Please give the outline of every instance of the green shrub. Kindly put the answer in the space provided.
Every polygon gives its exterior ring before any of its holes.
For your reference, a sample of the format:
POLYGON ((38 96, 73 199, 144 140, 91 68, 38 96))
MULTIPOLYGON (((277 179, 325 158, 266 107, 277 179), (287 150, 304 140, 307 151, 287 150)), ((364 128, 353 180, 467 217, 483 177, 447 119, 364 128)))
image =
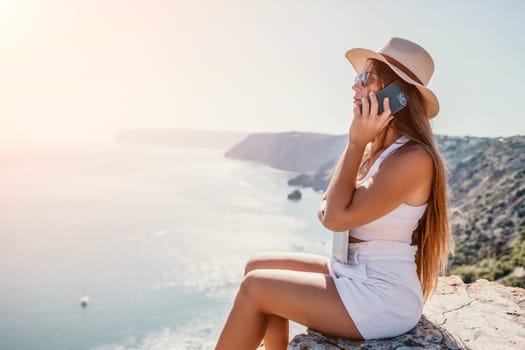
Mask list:
POLYGON ((525 288, 525 276, 518 277, 516 276, 508 276, 499 281, 506 286, 515 287, 525 288))
POLYGON ((463 265, 452 269, 451 274, 455 275, 459 275, 465 283, 471 283, 478 279, 478 273, 476 267, 471 265, 463 265))

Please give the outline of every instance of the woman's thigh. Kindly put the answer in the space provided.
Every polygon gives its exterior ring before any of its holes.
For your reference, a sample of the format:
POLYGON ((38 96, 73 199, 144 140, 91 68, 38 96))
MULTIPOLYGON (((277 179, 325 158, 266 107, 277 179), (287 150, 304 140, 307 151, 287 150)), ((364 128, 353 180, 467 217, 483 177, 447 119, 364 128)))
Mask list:
POLYGON ((273 314, 296 322, 326 334, 353 339, 363 339, 341 300, 337 291, 332 277, 326 274, 288 270, 260 269, 249 272, 241 284, 240 295, 248 298, 258 310, 268 315, 273 314))
POLYGON ((280 269, 309 272, 315 272, 324 274, 328 274, 328 265, 327 267, 328 260, 326 257, 318 255, 303 253, 277 253, 271 252, 269 253, 261 253, 249 259, 245 268, 245 275, 249 272, 258 269, 280 269))

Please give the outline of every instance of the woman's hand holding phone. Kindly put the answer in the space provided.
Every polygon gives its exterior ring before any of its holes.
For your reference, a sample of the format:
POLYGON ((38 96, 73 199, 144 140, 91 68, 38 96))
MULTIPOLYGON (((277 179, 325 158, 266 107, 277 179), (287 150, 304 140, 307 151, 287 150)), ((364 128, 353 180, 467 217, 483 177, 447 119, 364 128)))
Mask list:
POLYGON ((391 113, 389 99, 385 98, 383 101, 383 112, 378 115, 378 101, 375 92, 369 92, 369 99, 363 97, 360 104, 354 104, 354 117, 349 132, 349 143, 354 144, 359 147, 364 147, 382 131, 394 117, 391 113))

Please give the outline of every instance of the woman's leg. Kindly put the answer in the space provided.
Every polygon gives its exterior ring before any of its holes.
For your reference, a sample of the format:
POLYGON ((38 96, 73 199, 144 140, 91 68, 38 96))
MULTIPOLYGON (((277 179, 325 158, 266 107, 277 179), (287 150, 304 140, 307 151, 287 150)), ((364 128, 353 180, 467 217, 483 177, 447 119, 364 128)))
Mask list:
MULTIPOLYGON (((245 275, 254 270, 259 269, 283 269, 308 272, 316 272, 328 275, 327 258, 319 255, 300 253, 263 253, 251 258, 246 265, 245 270, 245 275)), ((264 345, 266 350, 282 349, 285 348, 289 341, 289 324, 288 320, 282 317, 273 314, 267 316, 266 328, 264 336, 264 345)))
POLYGON ((327 334, 348 338, 363 339, 340 299, 333 280, 330 276, 318 273, 284 270, 271 270, 257 269, 248 273, 242 283, 227 321, 219 339, 216 349, 256 349, 264 335, 269 316, 274 315, 294 321, 327 334))
POLYGON ((289 342, 289 320, 280 316, 272 314, 267 316, 266 330, 265 331, 263 341, 265 350, 273 350, 286 349, 289 342))
POLYGON ((328 265, 327 267, 328 258, 320 255, 301 253, 293 253, 261 253, 249 259, 245 268, 245 275, 249 272, 258 269, 282 269, 307 272, 316 272, 324 274, 328 274, 328 265))

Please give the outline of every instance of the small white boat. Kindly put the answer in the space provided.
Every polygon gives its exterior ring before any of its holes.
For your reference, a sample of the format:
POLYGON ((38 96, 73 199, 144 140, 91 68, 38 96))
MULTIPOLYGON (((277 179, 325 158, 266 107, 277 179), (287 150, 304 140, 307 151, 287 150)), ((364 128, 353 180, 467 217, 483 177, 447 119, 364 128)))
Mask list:
POLYGON ((82 296, 80 299, 80 303, 81 307, 87 307, 87 306, 89 302, 89 297, 87 296, 82 296))

